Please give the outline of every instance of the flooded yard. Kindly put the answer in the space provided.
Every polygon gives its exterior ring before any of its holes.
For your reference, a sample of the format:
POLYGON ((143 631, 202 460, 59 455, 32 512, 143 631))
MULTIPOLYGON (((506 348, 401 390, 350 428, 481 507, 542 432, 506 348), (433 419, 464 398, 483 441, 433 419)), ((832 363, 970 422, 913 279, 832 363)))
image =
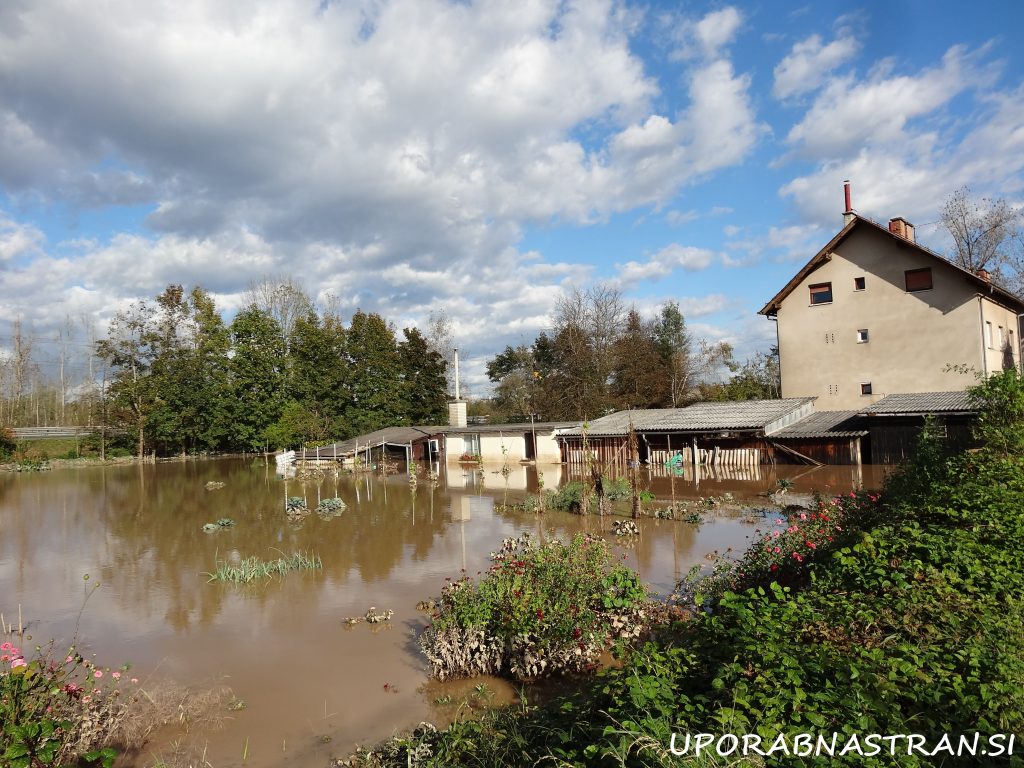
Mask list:
MULTIPOLYGON (((536 470, 516 465, 507 476, 492 468, 442 471, 436 486, 423 479, 412 489, 405 475, 332 477, 317 481, 284 480, 261 460, 227 460, 59 470, 27 475, 0 475, 0 609, 8 623, 21 612, 34 646, 55 638, 60 648, 77 636, 80 650, 110 668, 127 662, 144 687, 166 679, 200 690, 228 686, 244 707, 228 713, 223 727, 209 732, 197 723, 191 734, 210 766, 324 766, 329 758, 424 720, 443 721, 453 714, 452 706, 474 683, 430 684, 414 638, 426 620, 415 604, 438 593, 445 579, 488 568, 488 554, 506 537, 529 531, 540 537, 567 537, 579 530, 612 537, 611 519, 552 512, 541 515, 505 511, 504 505, 539 489, 536 470), (319 555, 323 567, 245 586, 208 581, 217 564, 252 556, 271 559, 296 552, 319 555), (394 613, 390 623, 346 625, 343 618, 364 615, 370 607, 394 613), (284 515, 287 498, 302 496, 312 513, 299 523, 284 515), (334 518, 315 514, 318 501, 338 496, 348 507, 334 518), (207 532, 202 526, 229 517, 236 524, 207 532), (208 491, 210 481, 225 486, 208 491)), ((756 526, 741 516, 709 512, 702 525, 644 518, 641 537, 618 550, 655 590, 665 593, 711 550, 742 549, 756 526)), ((871 467, 762 467, 730 470, 696 479, 690 468, 675 475, 642 476, 663 506, 673 496, 681 501, 728 493, 755 507, 783 476, 793 479, 792 493, 819 490, 836 493, 880 484, 882 471, 871 467)), ((554 489, 562 480, 562 467, 542 467, 544 487, 554 489)), ((134 762, 145 766, 174 744, 155 743, 134 762)), ((498 681, 487 682, 499 698, 509 690, 498 681)))

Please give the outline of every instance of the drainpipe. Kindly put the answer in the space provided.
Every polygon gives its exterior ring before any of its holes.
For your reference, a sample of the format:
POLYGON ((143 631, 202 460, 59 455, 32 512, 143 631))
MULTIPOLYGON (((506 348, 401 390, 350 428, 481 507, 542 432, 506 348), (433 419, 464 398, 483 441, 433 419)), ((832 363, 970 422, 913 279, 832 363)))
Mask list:
POLYGON ((988 378, 987 361, 987 354, 985 334, 985 325, 983 309, 983 296, 978 294, 981 341, 981 357, 983 369, 983 375, 986 380, 988 378))
POLYGON ((782 388, 783 377, 782 366, 781 346, 777 310, 774 315, 767 315, 769 320, 774 321, 776 329, 776 348, 778 352, 779 370, 779 382, 780 386, 779 397, 783 397, 782 388))

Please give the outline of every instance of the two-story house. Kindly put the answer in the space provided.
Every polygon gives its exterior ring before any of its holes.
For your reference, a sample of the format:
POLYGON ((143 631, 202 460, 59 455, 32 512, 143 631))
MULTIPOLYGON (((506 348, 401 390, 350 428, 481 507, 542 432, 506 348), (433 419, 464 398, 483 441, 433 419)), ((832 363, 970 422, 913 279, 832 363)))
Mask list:
POLYGON ((913 225, 901 218, 892 219, 887 228, 855 214, 848 208, 843 229, 821 250, 759 311, 777 323, 783 398, 817 396, 817 410, 862 410, 886 394, 959 391, 975 383, 975 377, 950 370, 949 366, 966 365, 985 375, 1010 367, 1020 368, 1022 300, 991 283, 985 274, 975 275, 916 243, 913 225))

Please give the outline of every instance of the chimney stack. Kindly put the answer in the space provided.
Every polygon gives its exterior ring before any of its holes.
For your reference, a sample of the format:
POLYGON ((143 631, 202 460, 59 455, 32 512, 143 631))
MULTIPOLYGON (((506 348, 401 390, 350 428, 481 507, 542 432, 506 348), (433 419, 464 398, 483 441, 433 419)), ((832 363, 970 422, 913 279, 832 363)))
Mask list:
POLYGON ((455 399, 449 405, 449 426, 456 427, 467 427, 467 404, 461 399, 460 386, 460 378, 458 350, 454 349, 454 356, 455 378, 455 399))
POLYGON ((976 275, 983 280, 987 282, 991 282, 991 277, 989 272, 983 267, 976 270, 976 275))
POLYGON ((844 188, 844 197, 845 207, 843 215, 844 226, 848 225, 855 217, 852 207, 851 200, 851 184, 849 180, 844 180, 843 184, 844 188))
POLYGON ((911 242, 916 242, 915 233, 915 226, 902 217, 891 218, 889 224, 889 231, 911 242))

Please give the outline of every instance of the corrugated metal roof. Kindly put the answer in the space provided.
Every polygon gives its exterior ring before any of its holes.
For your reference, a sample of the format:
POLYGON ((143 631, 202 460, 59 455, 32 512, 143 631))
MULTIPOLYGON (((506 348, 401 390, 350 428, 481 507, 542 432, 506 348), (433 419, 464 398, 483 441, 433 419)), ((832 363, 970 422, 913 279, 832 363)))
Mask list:
MULTIPOLYGON (((368 447, 378 447, 383 444, 402 445, 410 445, 415 442, 441 433, 445 427, 424 426, 420 427, 405 426, 401 427, 390 427, 379 430, 347 440, 321 447, 317 449, 306 449, 305 454, 306 458, 329 458, 335 455, 346 455, 368 447)), ((302 454, 301 450, 297 452, 301 458, 302 454)))
POLYGON ((491 424, 469 425, 465 427, 444 427, 430 428, 446 434, 470 434, 509 433, 530 432, 532 428, 538 432, 550 432, 554 430, 580 426, 580 421, 562 421, 560 422, 536 422, 532 425, 528 422, 520 422, 508 424, 491 424))
POLYGON ((949 392, 903 393, 888 395, 864 409, 863 413, 870 415, 886 415, 971 412, 979 410, 977 404, 966 391, 949 392))
MULTIPOLYGON (((638 432, 657 432, 661 431, 688 432, 735 430, 760 430, 812 402, 815 398, 791 398, 785 399, 737 401, 696 403, 685 408, 671 409, 653 409, 621 411, 588 423, 587 435, 593 437, 627 435, 630 419, 638 432)), ((567 436, 580 436, 582 429, 567 429, 558 434, 567 436)))
POLYGON ((771 435, 772 438, 809 438, 858 437, 868 434, 867 430, 845 429, 840 428, 857 416, 858 411, 826 411, 816 412, 785 428, 771 435))

